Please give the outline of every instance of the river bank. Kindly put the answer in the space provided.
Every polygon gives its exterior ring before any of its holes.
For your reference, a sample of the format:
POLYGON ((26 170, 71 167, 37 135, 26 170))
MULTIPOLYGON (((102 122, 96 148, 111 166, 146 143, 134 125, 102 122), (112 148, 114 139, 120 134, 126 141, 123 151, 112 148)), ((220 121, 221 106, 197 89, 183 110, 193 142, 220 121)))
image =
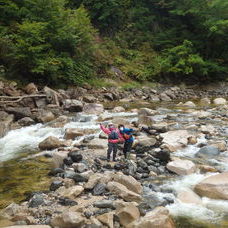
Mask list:
MULTIPOLYGON (((96 93, 90 88, 85 95, 81 91, 78 96, 72 97, 58 98, 59 106, 55 100, 49 100, 45 99, 45 106, 39 108, 31 105, 43 103, 45 98, 29 98, 30 106, 19 107, 19 104, 11 106, 1 106, 5 116, 14 115, 13 121, 8 125, 8 130, 18 128, 18 130, 12 130, 8 133, 4 130, 6 136, 0 139, 1 151, 1 161, 15 158, 25 151, 31 159, 37 152, 47 156, 53 161, 55 168, 50 170, 51 182, 48 192, 34 193, 29 200, 19 205, 12 204, 2 211, 3 217, 10 219, 15 224, 43 224, 62 227, 141 227, 148 223, 151 227, 157 223, 165 227, 182 227, 189 224, 193 227, 211 227, 226 223, 227 207, 226 197, 220 190, 220 183, 215 183, 218 195, 208 195, 199 187, 195 190, 196 186, 206 178, 227 171, 226 161, 227 151, 227 125, 228 118, 226 100, 222 98, 214 99, 216 92, 210 94, 197 96, 197 92, 186 93, 174 86, 165 92, 168 99, 161 102, 162 93, 155 91, 160 101, 154 102, 146 96, 149 90, 154 100, 155 95, 150 88, 134 91, 126 91, 123 97, 111 100, 110 96, 119 95, 116 91, 109 92, 104 89, 96 93), (136 143, 129 162, 123 162, 121 155, 117 163, 106 163, 105 158, 107 145, 105 136, 99 131, 99 123, 111 121, 116 124, 123 123, 135 129, 136 143), (90 90, 94 92, 94 98, 89 94, 90 90), (187 103, 185 97, 192 99, 187 103), (176 97, 172 98, 171 93, 176 97)), ((213 188, 206 191, 214 192, 213 188)), ((36 88, 35 94, 39 93, 36 88)))

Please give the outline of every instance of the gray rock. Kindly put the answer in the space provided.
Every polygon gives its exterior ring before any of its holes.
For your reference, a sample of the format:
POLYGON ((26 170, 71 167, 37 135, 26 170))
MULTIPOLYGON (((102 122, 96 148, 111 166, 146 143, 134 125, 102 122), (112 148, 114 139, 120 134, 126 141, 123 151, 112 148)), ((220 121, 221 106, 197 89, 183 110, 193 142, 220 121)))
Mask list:
POLYGON ((96 202, 92 205, 95 207, 100 208, 108 208, 115 209, 114 205, 112 200, 101 200, 96 202))
POLYGON ((93 191, 93 195, 97 195, 96 196, 104 194, 106 191, 106 185, 104 184, 99 183, 94 187, 93 191))
POLYGON ((68 156, 71 157, 72 161, 75 162, 80 162, 83 158, 83 157, 80 153, 76 151, 73 151, 69 153, 68 156))
POLYGON ((202 147, 196 154, 196 157, 212 157, 220 154, 220 153, 219 149, 214 146, 206 146, 202 147))
POLYGON ((22 126, 27 126, 31 125, 35 123, 35 121, 29 117, 25 117, 23 118, 19 120, 18 119, 18 124, 22 126))
POLYGON ((29 107, 9 107, 5 109, 6 112, 11 114, 15 114, 14 115, 16 119, 17 120, 18 120, 25 117, 32 117, 32 115, 31 111, 29 107))
POLYGON ((83 109, 83 103, 81 101, 73 99, 68 99, 64 100, 64 106, 63 104, 64 109, 65 109, 71 112, 81 112, 83 109))
POLYGON ((38 194, 37 194, 33 196, 29 202, 29 207, 34 208, 39 206, 43 204, 44 204, 44 199, 42 195, 38 194))
POLYGON ((76 173, 76 175, 75 173, 72 179, 77 183, 78 182, 87 182, 88 180, 89 179, 84 176, 80 174, 76 173))
POLYGON ((63 185, 63 181, 57 180, 55 181, 53 181, 50 186, 50 191, 55 191, 56 190, 63 185))

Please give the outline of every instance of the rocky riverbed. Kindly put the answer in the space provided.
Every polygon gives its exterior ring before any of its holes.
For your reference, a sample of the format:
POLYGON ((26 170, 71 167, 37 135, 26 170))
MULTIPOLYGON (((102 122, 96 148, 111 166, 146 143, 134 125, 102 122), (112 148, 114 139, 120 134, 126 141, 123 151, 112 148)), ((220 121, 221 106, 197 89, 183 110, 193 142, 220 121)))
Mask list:
MULTIPOLYGON (((2 227, 13 224, 19 226, 34 225, 38 228, 58 227, 62 228, 79 227, 138 227, 215 227, 219 226, 226 227, 228 211, 228 179, 227 166, 228 152, 227 146, 228 128, 227 92, 222 93, 203 91, 199 93, 192 90, 184 91, 177 87, 168 88, 164 91, 157 91, 147 88, 122 92, 118 90, 108 91, 104 88, 98 91, 88 87, 65 91, 57 91, 56 95, 58 100, 46 97, 28 97, 19 102, 2 104, 0 132, 3 136, 0 140, 0 163, 17 160, 21 164, 45 157, 46 171, 49 175, 50 183, 46 182, 45 191, 32 192, 32 186, 28 199, 18 204, 12 203, 1 211, 2 227), (118 161, 109 163, 105 160, 107 144, 107 137, 99 129, 99 122, 106 123, 110 121, 116 124, 122 123, 135 129, 135 142, 129 161, 124 161, 122 155, 118 155, 118 161)), ((2 94, 10 96, 25 96, 25 94, 42 94, 34 84, 30 84, 23 90, 19 90, 13 85, 3 85, 2 94), (10 94, 5 92, 14 90, 19 94, 10 94)), ((43 172, 36 169, 31 170, 31 176, 46 176, 43 172)), ((43 184, 42 179, 34 178, 34 185, 43 184)))

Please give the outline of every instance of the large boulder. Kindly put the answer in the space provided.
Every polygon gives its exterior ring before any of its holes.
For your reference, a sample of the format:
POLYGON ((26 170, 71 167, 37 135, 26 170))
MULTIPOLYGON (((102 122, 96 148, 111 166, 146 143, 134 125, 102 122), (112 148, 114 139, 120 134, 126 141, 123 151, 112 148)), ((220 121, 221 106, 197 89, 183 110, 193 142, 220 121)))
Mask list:
POLYGON ((214 199, 217 199, 228 200, 228 172, 224 172, 224 173, 217 174, 206 178, 206 179, 203 180, 195 186, 194 190, 198 195, 203 196, 214 199))
POLYGON ((177 150, 187 146, 188 142, 188 138, 192 135, 186 130, 176 130, 172 131, 169 131, 165 133, 160 134, 160 135, 163 139, 162 142, 163 142, 165 147, 166 147, 172 152, 177 151, 177 150))
POLYGON ((157 207, 152 211, 148 212, 144 217, 142 217, 136 221, 128 225, 126 228, 175 228, 175 226, 173 220, 170 218, 168 209, 167 209, 163 207, 157 207))
POLYGON ((196 193, 189 189, 185 190, 183 190, 178 192, 177 198, 182 202, 184 203, 195 204, 202 205, 202 201, 201 199, 196 193))
POLYGON ((66 228, 70 228, 81 227, 85 224, 85 220, 81 215, 80 213, 71 211, 65 211, 65 212, 55 217, 51 220, 51 224, 53 227, 66 228))
POLYGON ((83 132, 76 128, 67 128, 65 131, 65 133, 64 138, 68 140, 71 139, 73 140, 77 137, 85 135, 83 133, 83 132))
POLYGON ((125 112, 125 108, 121 106, 116 106, 112 111, 116 113, 123 112, 125 112))
POLYGON ((222 98, 217 98, 213 100, 213 103, 217 106, 223 105, 227 104, 227 103, 226 99, 222 98))
POLYGON ((57 148, 61 146, 62 144, 59 139, 53 136, 50 136, 44 140, 43 141, 39 143, 39 148, 42 150, 52 150, 57 148))
POLYGON ((220 152, 218 148, 214 146, 205 146, 203 147, 197 152, 195 156, 198 157, 204 158, 205 157, 212 157, 216 156, 220 154, 220 152))
POLYGON ((179 160, 172 161, 168 163, 166 167, 167 167, 167 169, 179 175, 188 175, 194 173, 196 170, 196 166, 193 162, 188 160, 184 160, 178 159, 179 160))
POLYGON ((123 227, 125 227, 129 224, 137 220, 138 218, 139 220, 140 214, 139 210, 134 204, 130 204, 130 205, 121 208, 116 211, 116 215, 119 219, 120 223, 123 227))
POLYGON ((55 119, 55 115, 50 111, 44 110, 41 109, 41 111, 40 109, 37 116, 37 120, 43 123, 46 123, 54 120, 55 119))
POLYGON ((83 109, 83 103, 81 101, 73 99, 68 99, 64 100, 63 104, 63 108, 71 112, 81 112, 83 109))
POLYGON ((92 103, 90 104, 85 104, 83 108, 83 111, 88 114, 100 114, 104 112, 104 106, 102 104, 92 103))
POLYGON ((123 185, 117 182, 113 181, 107 184, 107 189, 111 192, 117 195, 126 201, 130 201, 131 203, 131 201, 140 202, 142 199, 140 195, 127 189, 128 188, 123 185))
POLYGON ((134 177, 130 176, 123 175, 122 173, 116 173, 118 174, 114 175, 114 181, 115 181, 127 187, 127 189, 134 192, 138 194, 141 194, 142 192, 142 187, 140 183, 140 182, 137 181, 134 177))
POLYGON ((13 114, 14 115, 16 120, 18 120, 25 117, 32 117, 32 115, 31 111, 29 107, 8 107, 4 109, 6 110, 5 111, 10 114, 13 114))

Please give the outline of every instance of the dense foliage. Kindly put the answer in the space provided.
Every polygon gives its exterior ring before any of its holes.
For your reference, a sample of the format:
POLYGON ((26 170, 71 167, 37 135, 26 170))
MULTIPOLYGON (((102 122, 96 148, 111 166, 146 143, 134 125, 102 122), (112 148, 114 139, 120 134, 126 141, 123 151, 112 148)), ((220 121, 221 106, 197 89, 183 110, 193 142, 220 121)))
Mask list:
POLYGON ((140 81, 147 80, 160 80, 200 82, 227 79, 228 69, 227 63, 228 59, 228 1, 222 0, 133 0, 0 0, 0 12, 1 16, 0 27, 0 67, 5 70, 5 77, 22 78, 27 81, 31 80, 44 83, 55 83, 76 84, 99 76, 108 76, 117 77, 110 71, 111 65, 119 68, 126 76, 140 81))

